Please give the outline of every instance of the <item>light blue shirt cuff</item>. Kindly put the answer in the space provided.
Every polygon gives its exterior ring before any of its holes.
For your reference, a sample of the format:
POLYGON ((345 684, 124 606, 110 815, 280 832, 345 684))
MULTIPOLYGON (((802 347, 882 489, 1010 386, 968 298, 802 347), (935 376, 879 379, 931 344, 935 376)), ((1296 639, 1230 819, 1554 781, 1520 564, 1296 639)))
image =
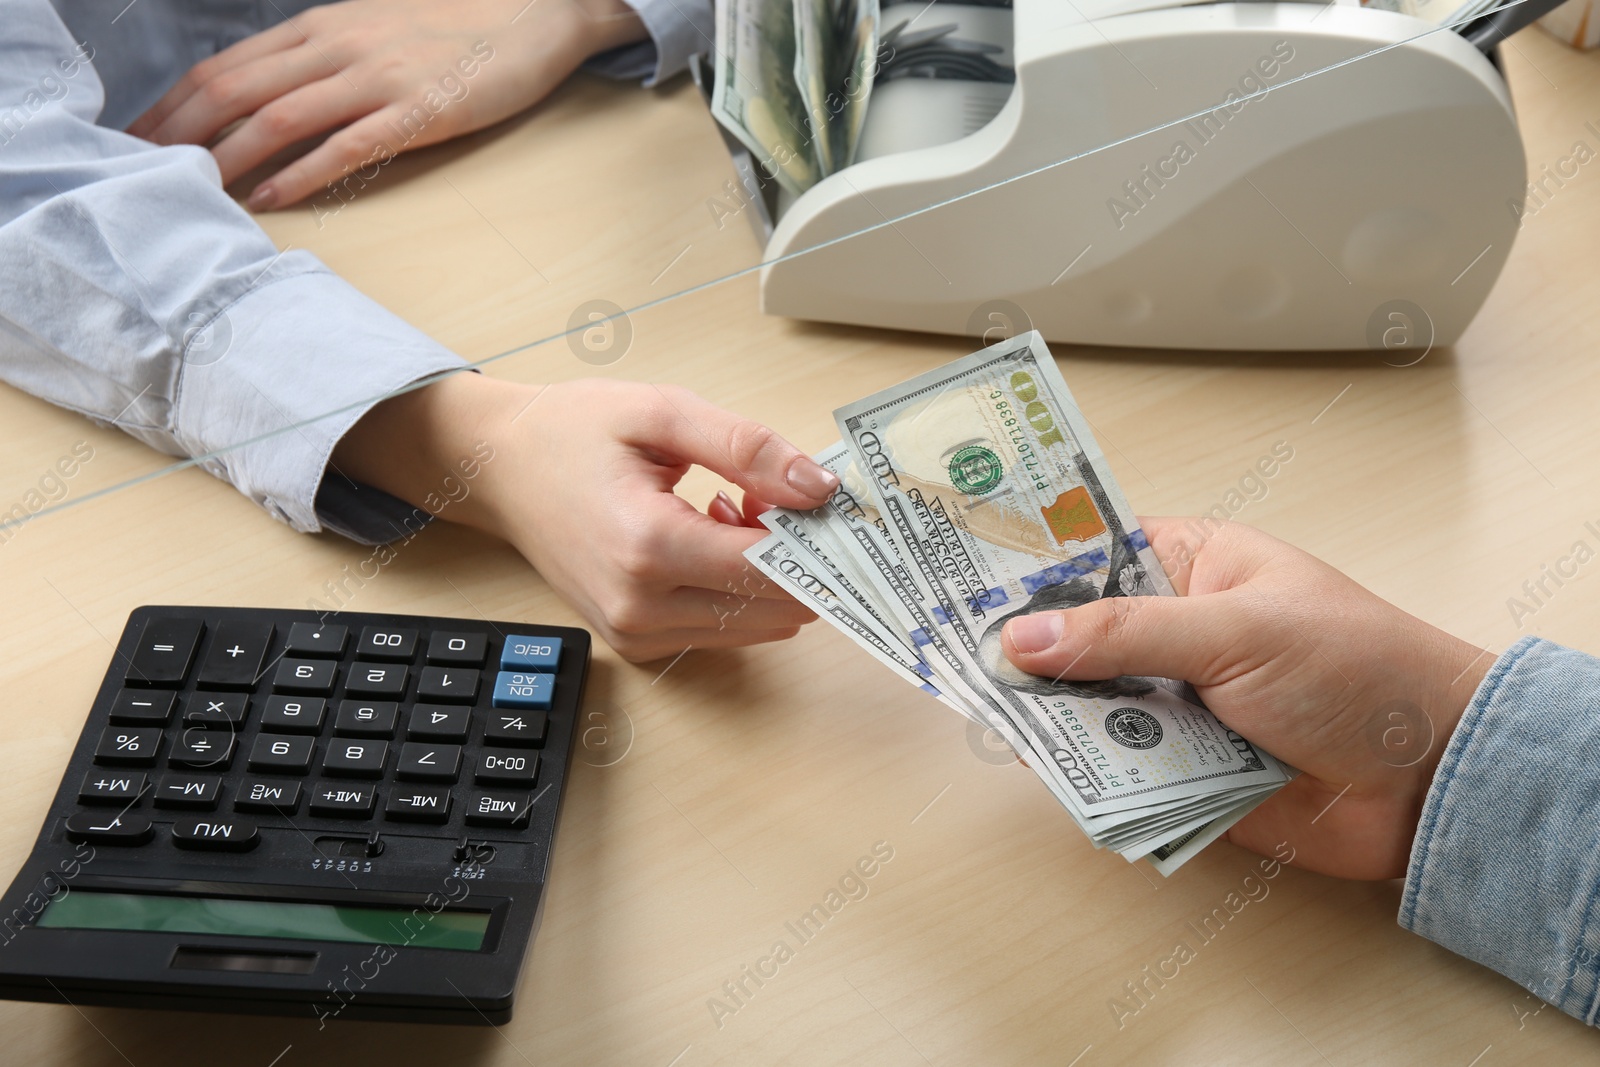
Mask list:
POLYGON ((462 359, 365 297, 311 258, 290 253, 277 262, 270 273, 193 334, 182 362, 172 412, 175 444, 188 455, 205 456, 203 468, 229 481, 276 518, 305 533, 327 528, 368 543, 391 540, 403 532, 395 523, 409 506, 344 477, 330 462, 335 445, 378 401, 414 383, 466 367, 462 359))
POLYGON ((1399 920, 1402 926, 1509 977, 1531 992, 1593 1026, 1600 983, 1600 850, 1594 830, 1600 821, 1600 660, 1531 636, 1518 641, 1495 662, 1450 739, 1425 802, 1411 856, 1399 920))
POLYGON ((621 80, 645 79, 644 87, 652 87, 686 69, 691 55, 712 51, 714 42, 712 6, 710 0, 626 0, 640 16, 651 39, 608 51, 592 58, 584 65, 587 70, 621 80))

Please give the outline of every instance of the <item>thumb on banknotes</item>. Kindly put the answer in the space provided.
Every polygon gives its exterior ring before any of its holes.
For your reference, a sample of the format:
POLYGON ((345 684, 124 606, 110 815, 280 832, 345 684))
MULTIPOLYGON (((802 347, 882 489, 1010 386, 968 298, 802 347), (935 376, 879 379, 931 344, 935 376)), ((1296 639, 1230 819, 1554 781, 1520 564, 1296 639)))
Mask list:
POLYGON ((646 440, 639 442, 657 453, 666 452, 671 459, 699 465, 713 471, 763 501, 789 508, 811 509, 825 502, 839 484, 837 477, 820 466, 769 427, 711 404, 688 390, 660 386, 663 404, 646 440))
POLYGON ((1248 637, 1253 625, 1250 612, 1227 592, 1195 597, 1107 597, 1075 608, 1022 615, 1006 623, 1002 643, 1005 654, 1019 669, 1043 676, 1078 680, 1103 679, 1126 675, 1180 678, 1200 686, 1218 685, 1237 673, 1239 651, 1253 646, 1248 637))

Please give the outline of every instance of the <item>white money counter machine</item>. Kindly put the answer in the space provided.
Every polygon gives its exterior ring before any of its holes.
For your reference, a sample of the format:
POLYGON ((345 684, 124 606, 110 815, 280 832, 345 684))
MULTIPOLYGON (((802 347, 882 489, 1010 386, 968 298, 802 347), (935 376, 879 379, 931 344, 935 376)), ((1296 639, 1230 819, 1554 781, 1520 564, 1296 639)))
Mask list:
MULTIPOLYGON (((737 140, 727 139, 766 253, 759 286, 767 313, 825 321, 969 335, 1037 328, 1053 342, 1234 350, 1423 349, 1456 341, 1485 300, 1517 236, 1526 180, 1523 148, 1495 46, 1552 5, 1552 0, 1530 0, 1445 27, 1412 15, 1346 3, 1256 2, 1172 4, 1170 0, 1015 0, 1014 7, 919 3, 885 5, 879 26, 954 24, 962 35, 995 42, 986 52, 1014 72, 1014 81, 880 77, 870 96, 855 161, 795 197, 777 188, 737 140)), ((709 98, 707 63, 696 72, 709 98)))

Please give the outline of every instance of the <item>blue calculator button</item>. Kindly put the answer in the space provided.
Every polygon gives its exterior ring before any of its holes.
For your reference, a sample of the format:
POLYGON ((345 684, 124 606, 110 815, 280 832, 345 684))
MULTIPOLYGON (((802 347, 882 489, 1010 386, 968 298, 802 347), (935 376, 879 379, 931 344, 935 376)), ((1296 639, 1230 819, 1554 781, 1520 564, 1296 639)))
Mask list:
POLYGON ((510 635, 505 639, 499 668, 505 671, 553 671, 558 665, 562 647, 561 638, 518 635, 510 635))
POLYGON ((502 671, 497 674, 492 703, 493 707, 542 710, 548 710, 551 706, 554 684, 554 676, 550 674, 511 672, 502 671))

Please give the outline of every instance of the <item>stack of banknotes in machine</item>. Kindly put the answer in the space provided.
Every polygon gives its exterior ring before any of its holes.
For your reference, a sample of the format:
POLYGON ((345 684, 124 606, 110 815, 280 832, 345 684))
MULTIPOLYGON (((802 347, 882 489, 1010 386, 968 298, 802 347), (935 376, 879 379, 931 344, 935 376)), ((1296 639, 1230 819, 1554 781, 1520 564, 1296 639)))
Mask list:
POLYGON ((843 440, 816 456, 842 483, 828 505, 807 513, 774 508, 762 517, 772 534, 747 552, 747 559, 898 676, 1003 736, 1095 844, 1169 874, 1290 779, 1292 771, 1221 724, 1186 684, 1165 679, 1126 677, 1103 681, 1060 681, 1019 672, 1001 653, 1001 627, 1016 614, 1073 607, 1106 596, 1176 595, 1038 333, 1003 342, 833 412, 843 440))
POLYGON ((711 108, 718 121, 742 143, 788 194, 796 195, 855 161, 874 84, 904 78, 936 78, 983 82, 1012 82, 1016 73, 1003 59, 1006 48, 991 39, 1000 25, 1009 39, 1009 19, 986 18, 1011 0, 964 0, 959 5, 925 0, 880 7, 879 0, 715 0, 715 66, 711 108))

